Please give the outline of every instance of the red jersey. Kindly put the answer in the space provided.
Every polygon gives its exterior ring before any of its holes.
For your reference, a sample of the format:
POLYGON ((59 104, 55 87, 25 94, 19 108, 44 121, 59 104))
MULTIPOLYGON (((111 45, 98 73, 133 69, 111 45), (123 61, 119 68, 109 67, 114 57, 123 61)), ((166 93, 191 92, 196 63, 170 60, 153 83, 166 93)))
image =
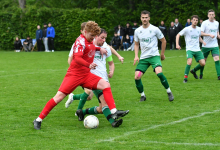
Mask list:
POLYGON ((73 59, 68 70, 68 72, 72 72, 80 75, 89 73, 90 71, 89 65, 93 62, 96 49, 100 49, 94 46, 96 45, 93 45, 93 42, 91 42, 87 41, 85 37, 81 34, 76 40, 73 46, 73 59), (76 57, 81 57, 85 62, 82 64, 76 61, 76 57))

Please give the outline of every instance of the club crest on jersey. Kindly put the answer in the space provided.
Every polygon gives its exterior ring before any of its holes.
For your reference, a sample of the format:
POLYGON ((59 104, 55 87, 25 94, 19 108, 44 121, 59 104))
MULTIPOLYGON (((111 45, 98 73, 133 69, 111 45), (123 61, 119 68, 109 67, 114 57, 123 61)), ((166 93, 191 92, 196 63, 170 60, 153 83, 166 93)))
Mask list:
POLYGON ((152 30, 148 31, 151 33, 152 33, 152 30))
POLYGON ((94 56, 95 54, 95 50, 90 50, 89 54, 88 52, 88 57, 90 57, 90 58, 94 56))

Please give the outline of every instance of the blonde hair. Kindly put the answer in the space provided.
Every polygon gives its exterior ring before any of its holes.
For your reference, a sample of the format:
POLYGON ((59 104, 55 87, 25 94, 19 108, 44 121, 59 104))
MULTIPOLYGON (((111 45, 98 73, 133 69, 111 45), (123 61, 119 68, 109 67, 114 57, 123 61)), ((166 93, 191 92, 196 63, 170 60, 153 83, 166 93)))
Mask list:
POLYGON ((99 35, 101 31, 101 29, 98 25, 98 24, 93 21, 89 21, 86 23, 85 30, 88 32, 90 32, 95 35, 99 35))

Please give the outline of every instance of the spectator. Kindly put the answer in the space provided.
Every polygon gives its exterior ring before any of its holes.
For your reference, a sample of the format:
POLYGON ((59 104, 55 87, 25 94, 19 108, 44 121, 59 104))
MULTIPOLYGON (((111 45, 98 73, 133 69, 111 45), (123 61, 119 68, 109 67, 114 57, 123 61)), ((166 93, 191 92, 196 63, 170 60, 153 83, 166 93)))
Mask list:
POLYGON ((31 40, 30 36, 27 36, 26 40, 23 42, 23 45, 25 52, 31 52, 32 46, 33 46, 32 42, 32 38, 31 40))
POLYGON ((45 52, 48 52, 48 44, 47 31, 47 25, 48 24, 44 23, 43 34, 43 41, 45 49, 45 52))
MULTIPOLYGON (((164 21, 161 21, 161 26, 160 24, 159 28, 163 34, 164 36, 165 38, 167 34, 167 28, 164 24, 164 21)), ((161 49, 161 41, 159 39, 158 42, 159 40, 158 45, 158 49, 161 49)))
POLYGON ((43 36, 41 28, 40 30, 40 25, 38 25, 37 28, 36 33, 36 37, 37 43, 38 51, 42 51, 42 38, 43 36))
POLYGON ((128 34, 127 33, 125 37, 123 37, 123 45, 124 51, 126 51, 130 45, 130 38, 128 34))
POLYGON ((117 33, 115 31, 114 36, 111 42, 111 46, 115 48, 117 50, 119 50, 119 48, 121 44, 121 40, 117 33))
MULTIPOLYGON (((182 26, 179 22, 177 17, 175 20, 174 26, 175 24, 176 29, 175 27, 176 31, 176 35, 184 28, 182 26)), ((179 38, 179 44, 181 48, 181 40, 179 38)))
POLYGON ((200 21, 198 25, 200 27, 201 27, 203 20, 201 18, 200 21))
POLYGON ((119 36, 124 36, 124 30, 119 24, 116 28, 115 26, 115 31, 118 35, 119 33, 119 36))
POLYGON ((175 27, 174 22, 171 22, 171 25, 168 31, 168 34, 170 42, 170 50, 174 50, 172 49, 175 48, 175 47, 176 43, 175 45, 176 33, 176 28, 175 30, 176 26, 175 27))
POLYGON ((20 49, 22 49, 22 45, 20 40, 17 36, 14 43, 14 46, 15 52, 20 52, 20 49))
POLYGON ((191 23, 190 19, 187 19, 187 24, 186 22, 185 27, 187 27, 193 24, 191 23))
POLYGON ((54 43, 55 31, 54 27, 51 26, 51 22, 50 24, 49 22, 47 30, 48 45, 49 49, 48 51, 49 53, 51 49, 53 53, 54 51, 54 43))
POLYGON ((132 26, 132 30, 131 35, 134 36, 134 31, 140 26, 138 26, 136 21, 135 20, 133 24, 135 25, 132 26))
POLYGON ((127 23, 125 28, 125 32, 123 36, 125 37, 126 35, 130 35, 128 36, 132 35, 132 28, 131 28, 129 23, 127 23))

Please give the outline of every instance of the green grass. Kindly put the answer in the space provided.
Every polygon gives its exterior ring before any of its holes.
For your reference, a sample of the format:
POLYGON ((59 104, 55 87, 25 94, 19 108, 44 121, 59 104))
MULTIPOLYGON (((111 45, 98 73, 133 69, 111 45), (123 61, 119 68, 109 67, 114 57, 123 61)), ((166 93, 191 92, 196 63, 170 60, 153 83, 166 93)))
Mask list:
MULTIPOLYGON (((134 77, 135 66, 133 66, 134 52, 119 52, 125 59, 124 64, 120 64, 117 58, 114 57, 115 65, 115 73, 113 77, 110 81, 114 98, 118 109, 129 109, 130 113, 123 118, 124 122, 119 128, 112 128, 103 115, 97 115, 101 125, 96 129, 88 129, 84 128, 83 123, 78 121, 74 115, 79 101, 74 101, 67 110, 64 106, 66 98, 52 110, 42 123, 42 129, 38 131, 33 128, 32 122, 39 114, 49 99, 53 97, 57 91, 68 68, 67 60, 68 56, 68 52, 42 53, 33 52, 29 53, 0 52, 0 119, 0 149, 22 149, 81 149, 85 150, 96 149, 102 150, 115 149, 130 149, 177 150, 195 150, 220 149, 220 139, 219 110, 219 82, 216 73, 213 59, 209 56, 204 72, 204 80, 196 80, 190 73, 188 83, 184 84, 183 81, 184 70, 186 65, 185 51, 168 51, 165 52, 166 60, 162 62, 164 74, 167 78, 175 98, 174 102, 169 102, 166 92, 151 67, 142 78, 147 101, 139 103, 140 96, 135 86, 134 77)), ((95 97, 92 100, 87 102, 85 108, 99 105, 95 97)), ((80 88, 78 88, 73 92, 78 94, 84 91, 80 88)), ((197 64, 193 61, 192 68, 197 64)))

